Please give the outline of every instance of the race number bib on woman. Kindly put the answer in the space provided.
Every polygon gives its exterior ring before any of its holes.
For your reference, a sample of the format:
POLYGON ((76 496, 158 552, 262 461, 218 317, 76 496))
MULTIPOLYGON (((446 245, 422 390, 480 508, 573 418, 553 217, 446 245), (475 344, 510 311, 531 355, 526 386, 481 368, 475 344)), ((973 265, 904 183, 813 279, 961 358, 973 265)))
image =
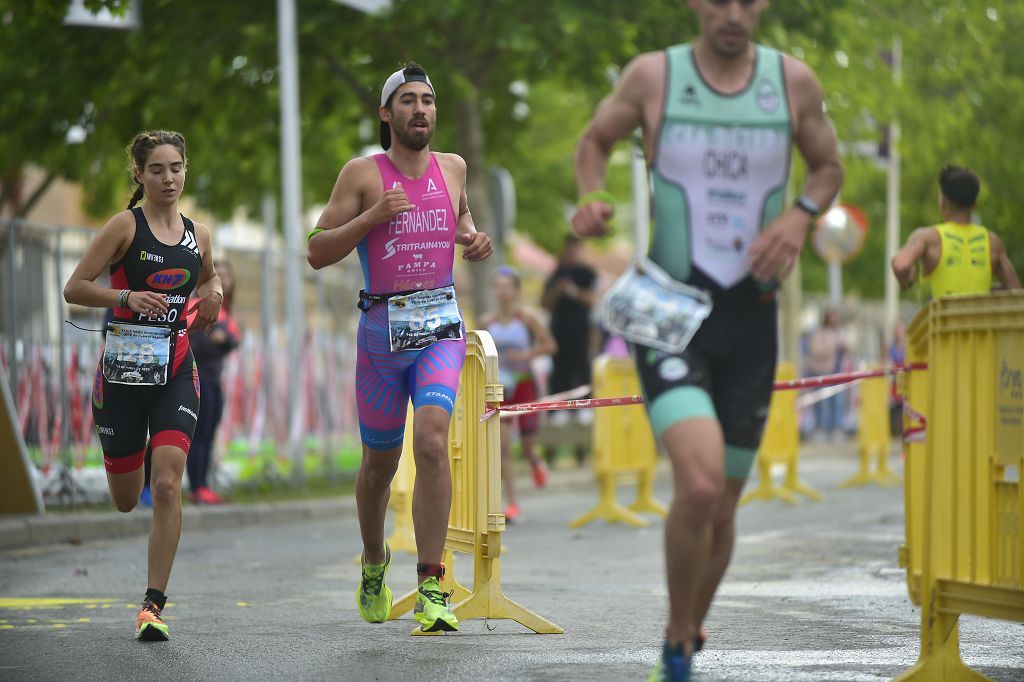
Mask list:
POLYGON ((438 341, 463 339, 463 335, 461 315, 457 303, 453 286, 416 292, 412 294, 395 296, 388 299, 388 315, 390 339, 391 352, 418 350, 426 348, 438 341))
POLYGON ((171 328, 164 326, 150 326, 112 322, 108 324, 102 360, 102 368, 105 378, 112 383, 135 385, 165 385, 167 377, 167 368, 169 363, 171 328))
POLYGON ((633 343, 674 353, 682 352, 712 310, 711 296, 700 289, 678 282, 647 258, 638 257, 609 290, 602 301, 601 314, 603 325, 611 333, 633 343))

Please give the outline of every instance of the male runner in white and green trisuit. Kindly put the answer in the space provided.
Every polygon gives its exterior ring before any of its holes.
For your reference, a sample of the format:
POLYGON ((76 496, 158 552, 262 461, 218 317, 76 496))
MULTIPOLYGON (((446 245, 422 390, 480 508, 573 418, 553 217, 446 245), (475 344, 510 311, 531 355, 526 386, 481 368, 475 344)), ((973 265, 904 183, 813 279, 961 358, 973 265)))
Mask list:
POLYGON ((758 448, 769 404, 777 349, 775 290, 798 258, 813 217, 837 195, 842 179, 835 132, 824 113, 821 87, 811 69, 797 59, 751 42, 751 37, 769 0, 688 0, 699 19, 700 34, 694 42, 638 56, 626 68, 612 93, 602 101, 578 146, 576 166, 581 203, 571 222, 579 235, 604 235, 615 208, 602 200, 606 165, 614 144, 641 126, 654 189, 654 228, 649 257, 674 278, 710 292, 715 307, 684 352, 676 355, 636 345, 633 350, 654 432, 668 452, 674 469, 675 496, 666 524, 665 537, 670 613, 662 659, 652 679, 688 680, 692 656, 704 642, 702 623, 732 554, 735 507, 758 448), (793 206, 784 206, 791 148, 794 141, 809 169, 802 195, 793 206))

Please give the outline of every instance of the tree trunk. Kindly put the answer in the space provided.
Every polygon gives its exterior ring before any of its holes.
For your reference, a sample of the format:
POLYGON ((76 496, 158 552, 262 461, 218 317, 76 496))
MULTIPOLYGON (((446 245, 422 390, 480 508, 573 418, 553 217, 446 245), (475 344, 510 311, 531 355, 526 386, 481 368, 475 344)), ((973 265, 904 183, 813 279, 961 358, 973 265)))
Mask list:
POLYGON ((45 178, 37 187, 26 201, 16 208, 16 217, 23 218, 30 212, 57 178, 56 174, 50 173, 45 178))
MULTIPOLYGON (((493 230, 495 226, 489 192, 488 171, 485 159, 485 146, 478 90, 469 86, 465 96, 454 103, 457 130, 458 150, 467 163, 467 194, 475 225, 478 230, 489 234, 496 243, 493 230)), ((490 285, 491 277, 500 256, 496 251, 494 256, 480 263, 471 264, 470 269, 473 282, 472 291, 472 311, 477 319, 484 313, 493 308, 493 293, 490 285)))

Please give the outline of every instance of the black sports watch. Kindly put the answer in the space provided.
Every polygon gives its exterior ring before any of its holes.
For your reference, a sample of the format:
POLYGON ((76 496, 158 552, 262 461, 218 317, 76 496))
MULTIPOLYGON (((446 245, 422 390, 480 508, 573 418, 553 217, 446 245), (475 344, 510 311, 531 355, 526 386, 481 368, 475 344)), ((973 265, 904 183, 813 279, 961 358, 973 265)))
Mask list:
POLYGON ((819 204, 806 195, 802 195, 795 201, 795 206, 806 212, 812 217, 816 217, 821 212, 819 204))

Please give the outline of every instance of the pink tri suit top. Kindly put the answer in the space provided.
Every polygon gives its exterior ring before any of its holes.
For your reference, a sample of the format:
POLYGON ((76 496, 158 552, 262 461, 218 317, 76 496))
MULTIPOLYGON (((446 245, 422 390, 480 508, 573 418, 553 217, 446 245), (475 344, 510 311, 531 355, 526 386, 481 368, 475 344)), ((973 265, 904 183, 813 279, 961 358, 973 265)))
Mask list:
MULTIPOLYGON (((388 306, 385 300, 376 300, 362 309, 357 338, 356 393, 362 443, 371 450, 388 450, 402 446, 408 401, 411 397, 415 409, 428 405, 439 406, 451 413, 465 356, 465 340, 443 340, 417 351, 391 352, 389 332, 388 306)), ((357 247, 364 278, 364 291, 373 296, 433 289, 452 285, 456 230, 458 218, 436 157, 432 152, 427 170, 420 178, 412 179, 403 175, 385 153, 373 156, 381 175, 385 191, 401 185, 415 209, 398 215, 373 227, 357 247)))
POLYGON ((454 243, 458 217, 451 201, 436 155, 431 154, 428 170, 419 179, 410 179, 401 174, 385 153, 372 156, 380 171, 385 191, 402 186, 415 210, 398 214, 373 228, 357 247, 364 278, 364 290, 372 295, 430 289, 453 284, 454 243))

